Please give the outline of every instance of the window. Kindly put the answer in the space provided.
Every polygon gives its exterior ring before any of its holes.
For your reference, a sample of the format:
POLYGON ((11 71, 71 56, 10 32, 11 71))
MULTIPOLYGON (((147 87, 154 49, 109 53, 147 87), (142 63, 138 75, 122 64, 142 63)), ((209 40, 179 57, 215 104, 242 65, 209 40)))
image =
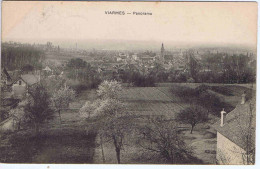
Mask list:
POLYGON ((20 79, 19 81, 19 85, 23 84, 22 83, 20 79))

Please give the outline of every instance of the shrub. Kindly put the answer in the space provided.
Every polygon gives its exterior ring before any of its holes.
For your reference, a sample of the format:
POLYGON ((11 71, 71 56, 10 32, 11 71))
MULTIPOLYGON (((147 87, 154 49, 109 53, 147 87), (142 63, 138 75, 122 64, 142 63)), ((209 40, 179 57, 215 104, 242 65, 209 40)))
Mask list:
POLYGON ((174 86, 171 88, 171 92, 175 95, 176 95, 183 101, 188 102, 192 102, 197 95, 196 92, 196 90, 188 87, 182 86, 174 86))
POLYGON ((210 90, 210 86, 208 86, 203 84, 195 88, 197 94, 200 94, 207 91, 209 88, 210 90))

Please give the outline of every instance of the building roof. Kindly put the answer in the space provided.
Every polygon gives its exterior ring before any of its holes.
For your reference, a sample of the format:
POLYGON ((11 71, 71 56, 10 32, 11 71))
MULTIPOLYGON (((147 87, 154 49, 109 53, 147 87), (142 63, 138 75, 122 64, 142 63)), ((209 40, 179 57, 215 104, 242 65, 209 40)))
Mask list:
POLYGON ((222 128, 220 125, 220 120, 213 125, 214 128, 221 134, 245 150, 248 146, 247 141, 247 136, 250 140, 252 150, 255 146, 255 142, 256 112, 256 103, 255 96, 254 98, 244 104, 238 104, 235 109, 227 114, 224 121, 224 125, 222 128))
POLYGON ((12 80, 11 77, 5 68, 4 66, 3 71, 4 74, 2 74, 5 78, 6 76, 7 81, 11 81, 12 80))
POLYGON ((14 80, 12 84, 15 83, 20 79, 21 79, 26 83, 29 85, 32 85, 38 83, 40 79, 40 77, 32 74, 25 74, 20 76, 15 80, 14 80))
POLYGON ((51 69, 47 66, 42 70, 47 71, 51 71, 51 69))
POLYGON ((21 77, 28 85, 32 85, 39 82, 40 79, 39 76, 34 75, 30 74, 24 74, 26 75, 21 75, 21 77))

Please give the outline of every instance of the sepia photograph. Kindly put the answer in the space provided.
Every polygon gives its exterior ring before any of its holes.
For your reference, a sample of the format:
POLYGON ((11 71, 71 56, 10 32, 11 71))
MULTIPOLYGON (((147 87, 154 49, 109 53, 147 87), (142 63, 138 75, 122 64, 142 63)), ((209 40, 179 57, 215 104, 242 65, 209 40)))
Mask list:
POLYGON ((256 97, 258 2, 140 2, 90 1, 2 1, 2 8, 0 106, 0 164, 53 164, 142 164, 213 165, 255 165, 256 135, 256 97))

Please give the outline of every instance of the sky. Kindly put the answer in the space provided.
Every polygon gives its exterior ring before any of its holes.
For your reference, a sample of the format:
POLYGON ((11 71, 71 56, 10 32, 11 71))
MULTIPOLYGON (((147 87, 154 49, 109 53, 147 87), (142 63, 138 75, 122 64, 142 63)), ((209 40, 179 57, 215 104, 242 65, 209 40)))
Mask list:
POLYGON ((74 41, 72 42, 92 40, 96 41, 109 42, 109 40, 124 41, 168 42, 182 43, 221 44, 244 44, 252 46, 256 46, 257 38, 257 2, 157 2, 61 2, 48 2, 44 1, 40 2, 20 2, 4 1, 2 5, 2 41, 42 42, 52 41, 74 41), (131 13, 136 12, 149 12, 153 15, 106 15, 104 11, 123 11, 131 13))

